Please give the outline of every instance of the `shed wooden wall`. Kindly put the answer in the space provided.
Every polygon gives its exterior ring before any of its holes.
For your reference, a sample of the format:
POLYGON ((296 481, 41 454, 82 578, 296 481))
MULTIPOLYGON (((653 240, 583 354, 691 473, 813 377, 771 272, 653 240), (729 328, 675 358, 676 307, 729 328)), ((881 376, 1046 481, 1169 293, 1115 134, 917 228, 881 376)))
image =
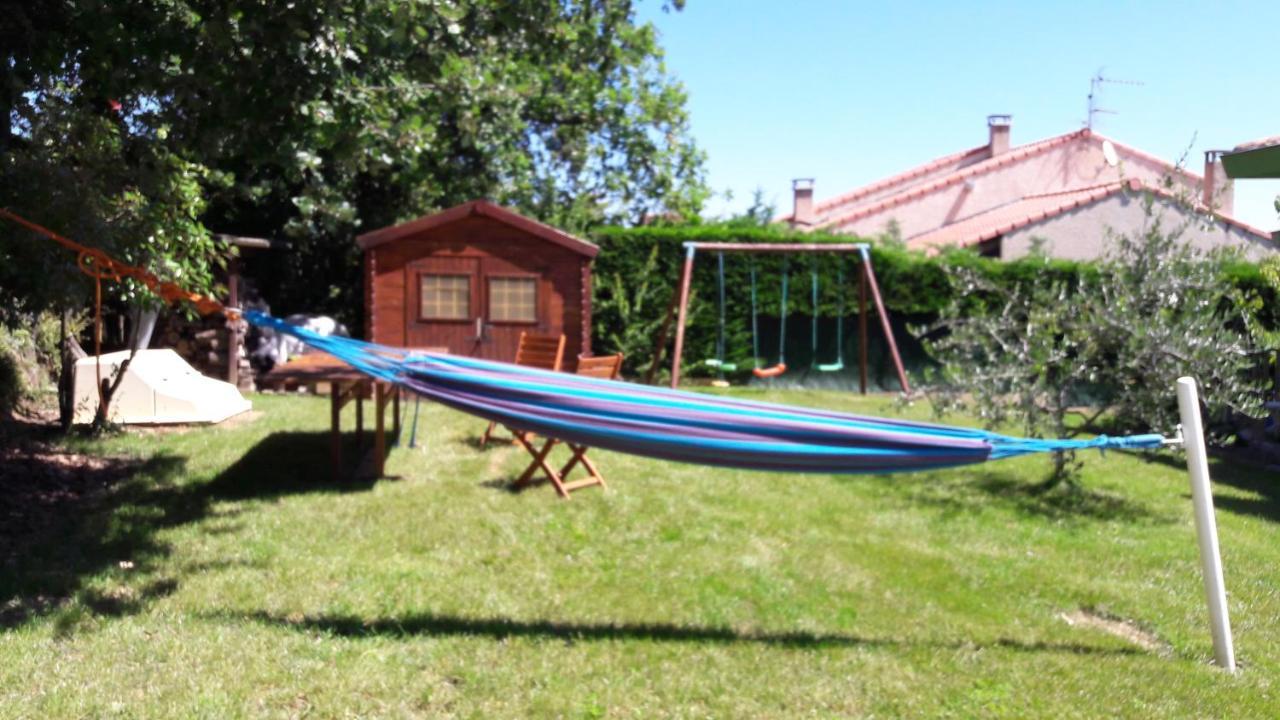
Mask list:
MULTIPOLYGON (((511 226, 483 216, 470 216, 453 223, 370 248, 365 253, 365 299, 367 336, 371 342, 400 346, 415 344, 406 332, 407 325, 416 319, 415 289, 406 284, 406 268, 419 258, 491 258, 498 271, 539 274, 539 302, 546 301, 549 326, 528 330, 541 333, 564 333, 566 337, 565 359, 566 369, 573 369, 579 353, 589 353, 591 346, 591 282, 590 259, 569 249, 511 226)), ((486 356, 508 361, 515 357, 514 343, 497 343, 486 356)))

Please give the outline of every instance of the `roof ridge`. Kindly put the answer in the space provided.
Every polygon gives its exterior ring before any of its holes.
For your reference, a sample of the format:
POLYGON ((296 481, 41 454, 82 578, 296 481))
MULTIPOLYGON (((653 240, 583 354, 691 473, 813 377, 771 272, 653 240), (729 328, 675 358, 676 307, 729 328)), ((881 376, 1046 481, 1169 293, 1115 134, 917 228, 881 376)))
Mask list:
POLYGON ((1009 164, 1043 152, 1080 137, 1088 137, 1090 132, 1086 127, 1078 130, 1020 146, 996 156, 961 169, 929 183, 911 188, 885 198, 871 205, 857 209, 844 215, 821 222, 819 226, 825 228, 841 225, 898 205, 909 200, 957 183, 973 176, 983 174, 1003 167, 1009 164))
POLYGON ((545 223, 523 215, 515 210, 485 199, 481 198, 469 201, 413 219, 364 233, 356 237, 356 242, 362 251, 421 232, 460 221, 469 217, 482 217, 511 226, 585 256, 594 258, 599 252, 598 246, 545 223))
POLYGON ((982 145, 936 158, 899 173, 894 174, 815 204, 814 208, 815 212, 845 203, 870 194, 898 183, 913 179, 952 162, 961 160, 967 156, 987 149, 988 145, 982 145))
POLYGON ((1130 145, 1112 138, 1090 130, 1090 135, 1100 141, 1109 142, 1117 148, 1163 167, 1174 173, 1179 173, 1187 175, 1202 182, 1203 176, 1181 165, 1169 161, 1130 145))
MULTIPOLYGON (((1216 219, 1276 243, 1272 233, 1240 220, 1233 215, 1220 212, 1209 207, 1198 201, 1191 204, 1196 211, 1204 212, 1216 219)), ((1133 180, 1130 186, 1132 190, 1144 190, 1169 200, 1177 201, 1184 200, 1175 193, 1163 187, 1153 186, 1133 180)))
MULTIPOLYGON (((814 205, 815 211, 861 197, 899 182, 925 174, 929 171, 969 155, 989 149, 989 145, 982 145, 940 157, 905 171, 874 182, 814 205)), ((1083 131, 1077 130, 1023 144, 1009 149, 1008 153, 1030 150, 1037 146, 1059 139, 1068 135, 1075 135, 1083 131)), ((1004 154, 988 158, 963 168, 958 168, 957 172, 979 165, 984 162, 1001 157, 1004 154)))

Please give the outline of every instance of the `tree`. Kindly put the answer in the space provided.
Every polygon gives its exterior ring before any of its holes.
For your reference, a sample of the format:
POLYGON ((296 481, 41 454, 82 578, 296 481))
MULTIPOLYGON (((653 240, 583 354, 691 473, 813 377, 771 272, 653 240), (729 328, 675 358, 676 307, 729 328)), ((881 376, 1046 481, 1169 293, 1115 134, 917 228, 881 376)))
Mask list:
POLYGON ((287 4, 238 0, 123 0, 113 3, 63 2, 58 12, 30 16, 28 34, 50 28, 63 53, 33 53, 5 77, 20 98, 34 77, 76 74, 81 96, 119 102, 127 126, 147 134, 175 155, 234 180, 223 186, 209 186, 207 224, 231 232, 291 238, 292 246, 269 289, 287 306, 338 313, 350 320, 359 304, 358 254, 350 240, 355 233, 477 197, 490 197, 575 232, 600 222, 639 221, 654 215, 697 213, 706 194, 701 154, 689 139, 684 90, 665 73, 654 27, 637 24, 631 0, 462 0, 427 4, 382 0, 314 0, 287 4))
MULTIPOLYGON (((1221 281, 1229 254, 1196 252, 1181 237, 1195 218, 1170 226, 1157 211, 1153 195, 1146 196, 1146 225, 1133 234, 1108 233, 1111 251, 1094 273, 1081 274, 1075 282, 1034 278, 1010 288, 992 285, 963 263, 953 267, 953 278, 965 291, 942 317, 949 333, 934 342, 933 351, 945 363, 931 390, 941 412, 963 407, 977 412, 990 426, 1017 421, 1028 436, 1068 437, 1103 420, 1120 432, 1171 432, 1179 418, 1171 389, 1174 378, 1188 374, 1199 379, 1211 420, 1210 431, 1222 437, 1231 432, 1233 413, 1256 413, 1263 391, 1255 370, 1260 357, 1247 301, 1221 281), (1082 423, 1068 422, 1077 413, 1082 423)), ((1075 464, 1071 454, 1058 453, 1049 484, 1069 479, 1075 464)))
MULTIPOLYGON (((31 218, 56 226, 62 234, 79 238, 125 263, 146 267, 163 279, 175 281, 194 291, 207 292, 213 287, 213 270, 222 259, 219 249, 198 219, 204 207, 202 183, 208 174, 201 168, 167 152, 165 148, 125 129, 120 118, 86 110, 78 104, 79 87, 58 79, 29 94, 11 113, 11 126, 16 132, 8 139, 13 148, 0 165, 0 184, 6 205, 31 218)), ((90 277, 77 269, 84 259, 41 236, 10 225, 0 235, 0 300, 8 310, 31 318, 47 311, 62 315, 64 328, 71 314, 88 304, 96 291, 90 277)), ((115 282, 108 278, 101 288, 105 303, 128 306, 156 306, 161 303, 146 287, 131 280, 115 282)), ((115 375, 104 380, 103 401, 95 414, 94 429, 99 431, 106 422, 106 409, 128 366, 127 360, 115 375)), ((69 378, 64 338, 60 407, 64 426, 70 424, 69 378)))
MULTIPOLYGON (((462 0, 415 4, 391 0, 316 0, 282 3, 247 0, 50 0, 37 4, 0 0, 0 109, 9 120, 0 131, 0 203, 135 262, 163 268, 197 290, 206 289, 217 257, 204 226, 231 233, 290 238, 291 249, 279 254, 262 290, 276 307, 334 314, 358 324, 361 293, 356 233, 480 196, 495 199, 573 231, 603 222, 637 222, 654 215, 693 215, 706 195, 702 156, 689 137, 684 91, 665 71, 654 27, 637 23, 631 0, 462 0)), ((4 231, 0 288, 20 303, 82 307, 86 289, 63 254, 4 231), (34 282, 22 273, 34 266, 59 282, 34 282)))

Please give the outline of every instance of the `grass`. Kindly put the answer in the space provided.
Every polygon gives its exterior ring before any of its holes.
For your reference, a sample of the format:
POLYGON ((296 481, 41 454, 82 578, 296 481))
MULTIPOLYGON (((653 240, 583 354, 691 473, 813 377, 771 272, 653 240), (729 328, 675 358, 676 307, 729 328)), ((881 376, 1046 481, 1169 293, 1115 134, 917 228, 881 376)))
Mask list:
MULTIPOLYGON (((1213 668, 1185 472, 1176 456, 1161 460, 1120 453, 1088 456, 1080 492, 1036 490, 1050 466, 1045 458, 1018 459, 957 470, 881 477, 792 476, 701 468, 593 451, 612 487, 583 490, 564 503, 546 486, 515 494, 504 487, 526 462, 517 447, 476 448, 481 421, 424 403, 420 449, 395 449, 383 480, 330 482, 324 399, 259 395, 256 419, 230 426, 72 442, 80 451, 131 457, 130 478, 68 516, 58 535, 0 573, 0 601, 10 597, 0 635, 0 717, 415 717, 708 717, 851 716, 1027 717, 1275 717, 1280 669, 1280 487, 1273 476, 1215 462, 1215 494, 1241 672, 1231 677, 1213 668), (1062 617, 1083 610, 1144 632, 1148 646, 1062 617)), ((743 396, 893 415, 926 416, 925 408, 901 409, 888 399, 796 391, 773 393, 738 391, 743 396)))

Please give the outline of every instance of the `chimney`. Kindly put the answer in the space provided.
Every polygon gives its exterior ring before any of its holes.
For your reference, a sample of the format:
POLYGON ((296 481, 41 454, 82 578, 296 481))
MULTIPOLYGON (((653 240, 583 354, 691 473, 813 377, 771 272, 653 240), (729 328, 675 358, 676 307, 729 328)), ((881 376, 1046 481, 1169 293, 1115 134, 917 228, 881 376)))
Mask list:
POLYGON ((1221 161, 1221 157, 1224 151, 1218 150, 1205 151, 1205 160, 1202 203, 1219 215, 1233 215, 1233 185, 1228 177, 1221 161))
POLYGON ((989 135, 989 157, 994 157, 1007 152, 1010 146, 1011 120, 1013 116, 1006 114, 996 114, 987 116, 989 135))
POLYGON ((813 198, 814 178, 799 178, 793 180, 793 225, 812 225, 815 219, 813 207, 813 198))

